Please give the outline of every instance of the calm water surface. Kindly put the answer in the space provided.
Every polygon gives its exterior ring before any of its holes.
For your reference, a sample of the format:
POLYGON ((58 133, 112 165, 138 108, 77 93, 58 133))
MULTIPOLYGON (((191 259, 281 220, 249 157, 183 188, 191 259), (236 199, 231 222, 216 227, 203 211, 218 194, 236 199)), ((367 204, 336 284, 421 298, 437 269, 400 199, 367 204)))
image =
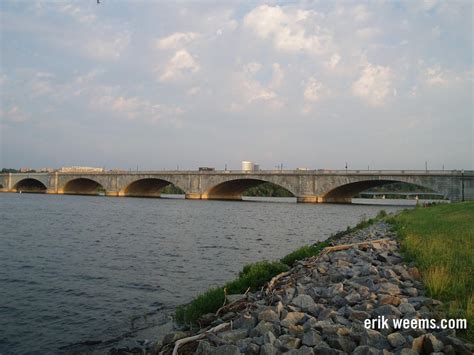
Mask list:
MULTIPOLYGON (((382 207, 372 206, 254 202, 197 201, 174 199, 115 198, 2 193, 0 197, 0 354, 32 354, 65 353, 86 349, 74 344, 90 341, 111 341, 102 345, 103 349, 122 343, 124 338, 132 341, 149 336, 156 336, 162 324, 169 324, 169 316, 175 306, 190 301, 195 295, 232 279, 245 264, 265 259, 277 259, 303 245, 327 238, 330 234, 355 224, 362 218, 374 216, 382 207)), ((388 213, 400 208, 383 206, 388 213)))

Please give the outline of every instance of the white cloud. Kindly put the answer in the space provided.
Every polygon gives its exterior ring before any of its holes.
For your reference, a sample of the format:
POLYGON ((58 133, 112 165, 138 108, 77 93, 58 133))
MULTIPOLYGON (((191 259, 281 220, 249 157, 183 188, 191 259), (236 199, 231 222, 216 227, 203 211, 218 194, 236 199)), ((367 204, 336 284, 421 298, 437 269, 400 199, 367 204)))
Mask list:
POLYGON ((442 70, 440 66, 439 65, 437 66, 429 67, 424 71, 424 75, 426 83, 431 86, 444 86, 448 84, 450 80, 450 78, 447 72, 442 70))
POLYGON ((202 89, 200 87, 196 86, 191 88, 187 91, 187 95, 192 96, 198 95, 198 94, 202 92, 202 89))
POLYGON ((256 62, 251 62, 244 65, 243 70, 245 72, 249 75, 251 76, 258 72, 262 67, 262 66, 260 63, 256 62))
POLYGON ((99 37, 93 38, 86 41, 84 48, 84 52, 87 56, 95 59, 107 61, 108 60, 116 60, 120 57, 122 53, 128 46, 130 42, 130 33, 126 32, 122 32, 124 33, 112 34, 107 37, 103 35, 99 37))
POLYGON ((272 75, 272 79, 269 86, 274 89, 280 88, 282 86, 284 78, 284 72, 279 63, 273 63, 272 67, 273 73, 272 75))
POLYGON ((368 64, 363 70, 359 79, 353 83, 352 88, 353 94, 363 99, 371 106, 375 107, 384 105, 388 99, 394 92, 392 85, 393 77, 392 71, 389 67, 379 66, 375 66, 368 64))
POLYGON ((24 122, 28 120, 28 117, 18 105, 13 105, 10 109, 5 112, 4 112, 0 108, 0 117, 6 121, 7 122, 20 123, 24 122))
POLYGON ((46 72, 36 72, 31 76, 30 87, 31 93, 33 97, 47 95, 54 91, 53 83, 52 85, 51 80, 54 76, 53 74, 46 72))
POLYGON ((273 63, 272 68, 273 72, 272 77, 268 85, 264 85, 259 81, 254 78, 254 75, 261 70, 262 66, 259 62, 251 62, 242 66, 240 72, 235 73, 233 83, 233 92, 237 93, 236 97, 234 97, 234 101, 230 104, 230 111, 241 111, 245 106, 257 103, 265 103, 273 108, 280 108, 283 104, 282 100, 280 99, 275 91, 281 84, 284 76, 282 69, 278 63, 273 63))
POLYGON ((181 49, 176 52, 166 65, 164 72, 160 75, 159 80, 163 82, 167 82, 177 80, 181 78, 186 74, 190 74, 199 71, 200 67, 198 63, 194 57, 185 49, 181 49))
POLYGON ((113 87, 98 87, 94 91, 97 93, 91 97, 90 103, 92 108, 103 111, 113 112, 124 118, 131 120, 138 120, 150 123, 156 123, 163 120, 174 123, 178 122, 177 117, 185 111, 179 107, 172 107, 151 102, 138 97, 129 97, 124 95, 116 94, 119 88, 113 87), (103 95, 98 94, 102 91, 103 95))
POLYGON ((59 10, 62 14, 63 13, 67 14, 73 18, 77 21, 83 24, 89 24, 93 23, 96 19, 96 15, 90 12, 87 12, 82 9, 78 6, 71 4, 60 5, 59 10))
POLYGON ((417 8, 422 11, 430 11, 432 10, 438 5, 439 1, 440 0, 423 0, 420 2, 418 2, 418 6, 417 8))
POLYGON ((99 75, 105 72, 102 70, 94 69, 82 75, 77 75, 74 79, 75 84, 82 85, 87 84, 94 81, 97 77, 99 75))
POLYGON ((368 20, 371 16, 371 14, 367 8, 367 6, 361 4, 354 7, 353 12, 354 20, 358 22, 364 22, 368 20))
POLYGON ((258 81, 254 80, 247 80, 242 83, 243 88, 245 91, 246 101, 250 104, 256 101, 266 101, 271 100, 276 98, 276 93, 269 89, 262 86, 258 81))
POLYGON ((327 64, 331 69, 335 69, 338 64, 339 63, 341 58, 339 54, 336 53, 332 55, 328 63, 327 64))
POLYGON ((318 17, 317 12, 298 9, 295 10, 288 7, 261 5, 247 14, 244 19, 244 26, 249 29, 255 32, 258 37, 264 39, 271 39, 273 44, 276 49, 284 52, 305 52, 315 54, 320 54, 326 52, 332 40, 332 38, 328 31, 324 30, 318 26, 313 18, 318 17))
POLYGON ((364 40, 370 40, 381 34, 382 32, 379 28, 375 27, 367 27, 363 28, 356 30, 356 36, 364 40))
POLYGON ((176 49, 184 47, 187 44, 191 42, 198 37, 198 34, 193 32, 177 32, 171 35, 160 39, 156 41, 156 47, 159 49, 176 49))
MULTIPOLYGON (((45 2, 52 7, 63 17, 67 15, 75 21, 61 29, 65 32, 58 32, 56 40, 58 44, 71 50, 76 51, 89 58, 104 61, 117 60, 128 46, 130 42, 131 34, 127 28, 128 24, 121 22, 119 25, 108 18, 100 17, 97 6, 90 7, 80 2, 66 4, 51 2, 45 2)), ((50 30, 55 34, 57 31, 57 27, 53 26, 50 30)))
POLYGON ((322 83, 318 81, 315 77, 310 77, 306 85, 304 92, 304 99, 311 102, 315 102, 321 99, 321 98, 323 94, 323 87, 322 83))

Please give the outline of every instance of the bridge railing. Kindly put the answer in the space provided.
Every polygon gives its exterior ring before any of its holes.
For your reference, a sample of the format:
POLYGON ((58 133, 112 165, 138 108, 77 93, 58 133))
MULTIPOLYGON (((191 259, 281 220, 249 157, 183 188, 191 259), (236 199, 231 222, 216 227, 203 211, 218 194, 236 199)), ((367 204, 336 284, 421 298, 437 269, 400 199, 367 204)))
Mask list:
POLYGON ((298 174, 305 175, 309 174, 328 175, 335 174, 339 175, 343 174, 352 175, 457 175, 462 174, 466 176, 474 175, 474 170, 386 170, 333 170, 323 169, 301 170, 274 170, 256 170, 252 171, 238 170, 216 170, 208 171, 186 170, 152 170, 148 171, 126 170, 112 170, 101 172, 89 172, 85 171, 69 172, 37 172, 15 173, 0 173, 0 176, 6 176, 10 174, 24 176, 39 176, 57 173, 64 175, 76 175, 80 174, 87 175, 102 175, 137 174, 141 175, 146 174, 201 174, 205 175, 220 174, 292 174, 290 175, 298 174))
MULTIPOLYGON (((122 174, 126 173, 135 174, 199 174, 207 175, 218 174, 292 174, 290 175, 299 174, 305 175, 308 174, 325 174, 329 175, 333 174, 368 175, 432 175, 457 175, 462 173, 465 175, 474 175, 474 171, 468 170, 385 170, 333 170, 323 169, 301 170, 294 169, 288 170, 278 170, 274 169, 272 170, 217 170, 207 171, 185 170, 170 170, 136 171, 107 171, 100 173, 91 172, 83 174, 122 174)), ((69 173, 60 173, 63 174, 79 174, 77 173, 69 173)))

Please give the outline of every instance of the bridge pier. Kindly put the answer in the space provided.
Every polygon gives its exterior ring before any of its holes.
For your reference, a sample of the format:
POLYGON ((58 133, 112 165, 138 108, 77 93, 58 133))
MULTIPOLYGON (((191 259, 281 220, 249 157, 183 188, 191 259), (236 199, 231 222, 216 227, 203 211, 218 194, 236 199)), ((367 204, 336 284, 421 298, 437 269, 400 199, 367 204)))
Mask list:
POLYGON ((239 195, 217 195, 213 194, 211 195, 207 194, 193 193, 188 193, 184 195, 186 199, 199 200, 222 200, 241 201, 243 196, 239 195))
POLYGON ((236 201, 240 201, 242 200, 242 196, 240 195, 212 195, 202 194, 201 197, 201 199, 206 200, 223 200, 236 201))
POLYGON ((297 196, 297 203, 318 203, 322 202, 321 199, 321 197, 314 195, 315 196, 309 195, 306 195, 302 196, 297 196))
POLYGON ((110 197, 117 197, 121 196, 120 192, 118 191, 106 191, 105 194, 105 196, 110 197))
POLYGON ((327 198, 322 196, 312 195, 304 195, 302 196, 297 196, 297 203, 335 203, 348 204, 352 203, 352 197, 347 197, 327 198))
POLYGON ((351 204, 352 202, 352 197, 335 197, 331 198, 321 198, 321 202, 326 203, 345 204, 351 204))
POLYGON ((201 198, 201 194, 199 193, 186 193, 185 195, 185 199, 196 200, 200 200, 201 198))

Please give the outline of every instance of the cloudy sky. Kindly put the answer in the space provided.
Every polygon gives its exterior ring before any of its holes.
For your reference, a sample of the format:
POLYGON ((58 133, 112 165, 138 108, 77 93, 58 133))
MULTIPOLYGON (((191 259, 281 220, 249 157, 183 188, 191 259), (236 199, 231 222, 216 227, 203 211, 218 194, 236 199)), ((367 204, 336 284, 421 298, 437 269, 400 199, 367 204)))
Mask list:
POLYGON ((344 169, 346 160, 350 169, 424 169, 426 160, 430 169, 473 169, 473 10, 471 1, 304 1, 298 2, 214 1, 171 2, 110 0, 52 1, 16 1, 2 0, 0 6, 1 55, 0 90, 1 167, 57 167, 71 165, 100 166, 129 169, 194 169, 200 166, 239 168, 241 159, 259 162, 263 168, 272 169, 281 162, 287 168, 303 167, 344 169))

